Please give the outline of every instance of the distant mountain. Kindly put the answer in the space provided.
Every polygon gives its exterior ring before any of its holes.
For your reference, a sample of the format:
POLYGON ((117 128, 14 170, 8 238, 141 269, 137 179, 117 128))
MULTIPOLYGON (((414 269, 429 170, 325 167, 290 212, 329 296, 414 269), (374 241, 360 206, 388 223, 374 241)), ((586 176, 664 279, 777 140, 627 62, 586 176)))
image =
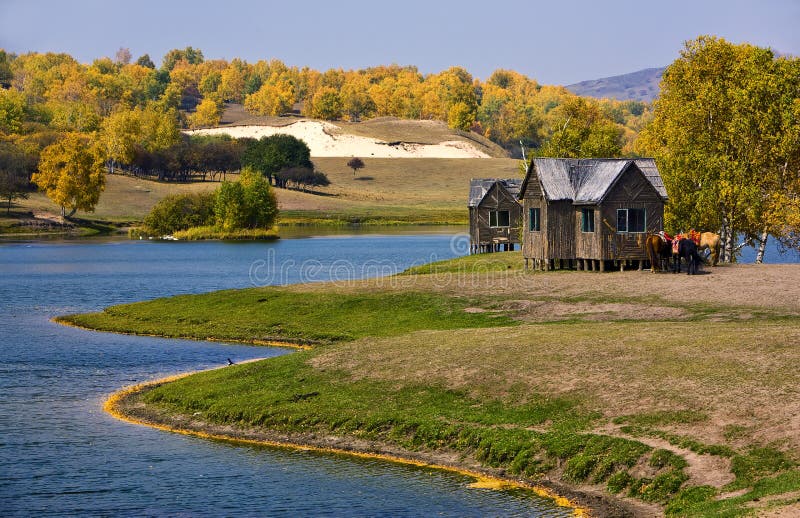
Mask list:
POLYGON ((589 80, 566 86, 567 89, 578 95, 599 98, 614 98, 620 100, 634 100, 650 102, 658 96, 661 77, 666 67, 650 68, 627 74, 592 80, 589 80))

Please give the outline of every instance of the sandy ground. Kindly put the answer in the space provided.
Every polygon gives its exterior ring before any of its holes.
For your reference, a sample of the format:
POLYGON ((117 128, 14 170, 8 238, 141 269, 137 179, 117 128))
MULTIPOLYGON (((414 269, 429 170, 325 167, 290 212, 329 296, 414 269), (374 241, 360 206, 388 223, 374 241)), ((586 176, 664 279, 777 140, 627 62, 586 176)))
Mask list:
POLYGON ((335 157, 414 158, 490 158, 490 156, 464 141, 447 141, 436 144, 423 144, 407 142, 391 143, 376 139, 343 133, 339 127, 327 122, 301 120, 285 126, 234 126, 194 130, 186 133, 203 135, 214 134, 227 134, 235 138, 251 137, 256 138, 278 134, 289 134, 306 142, 310 149, 312 157, 335 157))

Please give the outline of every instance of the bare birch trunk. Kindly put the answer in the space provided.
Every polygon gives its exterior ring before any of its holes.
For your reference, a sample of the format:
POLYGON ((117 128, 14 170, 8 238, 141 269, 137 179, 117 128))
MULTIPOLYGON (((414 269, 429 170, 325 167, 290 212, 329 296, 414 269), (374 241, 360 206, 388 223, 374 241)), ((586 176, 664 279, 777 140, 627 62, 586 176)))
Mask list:
POLYGON ((736 237, 736 234, 734 230, 729 227, 726 234, 726 240, 724 245, 726 258, 729 263, 735 262, 734 250, 736 237))
POLYGON ((719 261, 724 262, 728 262, 725 248, 725 244, 727 239, 728 230, 724 219, 720 231, 720 248, 719 261))
POLYGON ((759 242, 758 252, 757 253, 755 263, 758 264, 762 264, 765 252, 767 242, 768 238, 768 233, 766 229, 762 231, 762 233, 759 242))

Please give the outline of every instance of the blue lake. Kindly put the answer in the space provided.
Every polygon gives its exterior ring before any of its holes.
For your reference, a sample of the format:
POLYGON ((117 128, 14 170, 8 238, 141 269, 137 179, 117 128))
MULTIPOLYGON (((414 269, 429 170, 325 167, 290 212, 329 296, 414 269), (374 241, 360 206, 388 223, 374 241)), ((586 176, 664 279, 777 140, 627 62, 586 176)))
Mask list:
POLYGON ((468 489, 469 479, 455 474, 368 460, 214 442, 118 422, 100 409, 107 395, 124 386, 180 372, 222 366, 229 357, 235 361, 288 353, 282 349, 95 333, 50 323, 52 316, 100 309, 108 305, 172 295, 267 284, 278 284, 383 275, 417 264, 466 253, 463 235, 340 236, 282 240, 272 243, 174 243, 123 241, 0 243, 0 394, 0 513, 4 516, 56 515, 153 516, 277 516, 415 516, 426 515, 461 516, 569 516, 570 512, 523 491, 497 491, 468 489))

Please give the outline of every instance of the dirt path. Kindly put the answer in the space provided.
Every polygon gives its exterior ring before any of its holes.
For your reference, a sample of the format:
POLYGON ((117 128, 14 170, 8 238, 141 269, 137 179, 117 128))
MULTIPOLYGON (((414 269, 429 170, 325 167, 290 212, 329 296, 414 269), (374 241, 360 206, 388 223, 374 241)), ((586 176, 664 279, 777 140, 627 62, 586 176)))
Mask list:
POLYGON ((688 465, 685 471, 689 478, 690 485, 705 485, 714 487, 719 489, 734 481, 735 477, 731 471, 731 464, 728 458, 712 455, 702 455, 687 449, 675 446, 663 439, 648 437, 633 436, 623 433, 616 425, 609 425, 593 432, 596 433, 637 441, 654 448, 667 450, 685 459, 688 465))

